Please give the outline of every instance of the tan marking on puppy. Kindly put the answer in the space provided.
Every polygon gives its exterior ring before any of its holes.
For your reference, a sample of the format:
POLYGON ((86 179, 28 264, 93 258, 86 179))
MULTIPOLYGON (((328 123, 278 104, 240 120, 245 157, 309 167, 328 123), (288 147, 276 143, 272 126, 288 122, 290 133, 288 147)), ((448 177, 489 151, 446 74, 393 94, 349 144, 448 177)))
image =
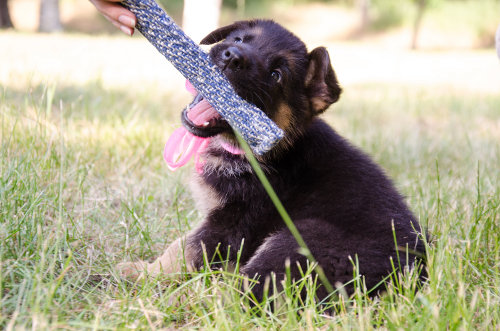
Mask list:
POLYGON ((274 117, 274 122, 283 130, 287 130, 290 126, 292 122, 293 117, 291 108, 285 103, 282 103, 279 107, 277 112, 275 116, 274 117))
POLYGON ((224 201, 215 190, 205 183, 203 179, 199 174, 194 174, 190 182, 190 186, 193 198, 195 202, 197 210, 201 211, 204 215, 208 215, 211 211, 221 207, 224 201))
POLYGON ((147 266, 147 262, 143 261, 138 261, 136 262, 124 262, 120 263, 115 267, 118 273, 122 278, 134 281, 142 278, 145 270, 146 270, 147 266))
POLYGON ((314 67, 315 69, 316 62, 314 59, 310 59, 309 67, 306 74, 305 81, 305 85, 308 86, 310 85, 314 77, 315 72, 314 71, 314 67))
MULTIPOLYGON (((330 104, 331 103, 326 102, 322 95, 311 99, 311 104, 314 110, 322 109, 326 109, 330 104)), ((327 94, 325 93, 324 93, 325 95, 327 94)))
POLYGON ((144 261, 119 263, 116 268, 121 276, 127 279, 134 280, 140 279, 146 276, 157 276, 162 274, 176 276, 183 271, 187 271, 189 272, 194 270, 193 263, 195 252, 190 247, 185 244, 185 237, 180 237, 171 244, 170 244, 163 254, 152 263, 148 263, 144 261))
POLYGON ((194 257, 194 253, 186 243, 186 237, 181 237, 174 241, 166 250, 163 254, 152 263, 147 265, 147 271, 150 275, 179 273, 183 271, 193 271, 194 269, 192 263, 194 257))
POLYGON ((288 104, 282 103, 278 108, 277 112, 273 119, 276 124, 282 129, 287 132, 282 140, 267 154, 262 157, 257 155, 258 160, 266 163, 266 157, 270 157, 271 159, 277 157, 291 146, 292 146, 296 138, 299 134, 295 125, 294 124, 295 121, 292 110, 288 104))
MULTIPOLYGON (((209 153, 203 156, 206 162, 204 168, 204 174, 214 173, 225 176, 231 177, 235 177, 239 176, 244 173, 253 171, 249 163, 233 162, 225 159, 218 156, 214 156, 209 153)), ((211 142, 210 147, 215 148, 222 148, 220 144, 224 143, 234 144, 232 145, 238 146, 237 139, 233 136, 224 133, 212 138, 211 142)), ((222 205, 225 203, 225 197, 219 197, 222 205)), ((242 159, 246 157, 243 153, 242 155, 237 156, 242 159)))
POLYGON ((327 50, 323 47, 317 47, 309 55, 309 63, 305 81, 306 90, 309 97, 311 109, 315 115, 323 112, 332 104, 338 100, 342 90, 339 85, 330 63, 330 59, 327 50))

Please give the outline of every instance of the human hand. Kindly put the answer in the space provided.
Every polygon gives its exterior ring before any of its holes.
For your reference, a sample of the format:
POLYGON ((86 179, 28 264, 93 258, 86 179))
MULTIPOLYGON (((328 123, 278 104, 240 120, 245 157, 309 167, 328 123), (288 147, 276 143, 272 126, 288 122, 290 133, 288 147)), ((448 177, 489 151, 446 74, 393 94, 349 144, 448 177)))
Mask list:
POLYGON ((134 32, 134 28, 136 23, 136 18, 134 14, 124 7, 120 5, 120 0, 89 0, 105 18, 127 35, 132 36, 134 32))

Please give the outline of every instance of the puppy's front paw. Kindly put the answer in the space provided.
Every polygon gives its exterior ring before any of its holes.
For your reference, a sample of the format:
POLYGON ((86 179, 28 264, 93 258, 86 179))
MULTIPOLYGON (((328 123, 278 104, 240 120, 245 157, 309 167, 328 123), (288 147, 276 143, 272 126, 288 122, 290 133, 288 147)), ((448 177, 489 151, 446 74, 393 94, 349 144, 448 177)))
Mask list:
POLYGON ((143 261, 136 262, 124 262, 120 263, 115 267, 118 272, 119 276, 123 278, 128 280, 135 281, 144 277, 147 270, 147 263, 143 261))

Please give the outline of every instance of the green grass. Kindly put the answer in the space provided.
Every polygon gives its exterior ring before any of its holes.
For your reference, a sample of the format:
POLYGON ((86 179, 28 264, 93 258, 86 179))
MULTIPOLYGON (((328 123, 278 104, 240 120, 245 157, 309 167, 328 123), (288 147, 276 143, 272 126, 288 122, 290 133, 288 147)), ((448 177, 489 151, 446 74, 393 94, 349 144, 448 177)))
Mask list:
POLYGON ((312 287, 311 279, 286 286, 285 293, 277 302, 249 308, 250 295, 238 291, 239 276, 226 272, 200 271, 181 281, 167 284, 152 278, 133 285, 117 277, 114 265, 121 261, 155 258, 166 245, 201 220, 186 188, 190 170, 170 172, 163 163, 161 155, 164 141, 173 130, 182 104, 167 93, 108 90, 96 82, 85 86, 41 85, 18 90, 7 86, 0 89, 0 262, 0 328, 66 329, 182 328, 225 330, 254 329, 461 329, 499 329, 500 247, 499 233, 500 207, 500 95, 466 93, 445 89, 382 85, 363 85, 348 87, 339 104, 328 111, 325 118, 345 136, 371 154, 389 173, 431 235, 428 264, 429 282, 416 295, 414 273, 408 273, 389 287, 387 294, 375 299, 365 298, 361 286, 352 298, 340 296, 332 302, 336 314, 326 315, 310 297, 304 303, 296 296, 295 287, 312 287))

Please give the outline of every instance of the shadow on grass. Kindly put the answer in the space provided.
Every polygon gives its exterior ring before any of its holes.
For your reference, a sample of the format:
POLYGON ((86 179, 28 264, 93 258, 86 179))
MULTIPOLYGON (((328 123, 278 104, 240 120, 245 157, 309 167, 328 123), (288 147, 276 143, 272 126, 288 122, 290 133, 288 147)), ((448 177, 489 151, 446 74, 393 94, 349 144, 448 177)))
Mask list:
POLYGON ((61 101, 65 110, 65 118, 90 120, 97 119, 104 121, 126 120, 137 115, 143 120, 160 121, 171 123, 180 123, 180 114, 183 108, 189 101, 189 97, 179 96, 171 92, 160 91, 154 86, 139 89, 113 88, 104 87, 101 81, 96 80, 83 85, 39 84, 24 88, 16 88, 0 85, 0 99, 4 105, 19 109, 26 107, 36 109, 42 106, 47 108, 47 102, 52 100, 52 107, 46 109, 49 111, 59 109, 61 101))

